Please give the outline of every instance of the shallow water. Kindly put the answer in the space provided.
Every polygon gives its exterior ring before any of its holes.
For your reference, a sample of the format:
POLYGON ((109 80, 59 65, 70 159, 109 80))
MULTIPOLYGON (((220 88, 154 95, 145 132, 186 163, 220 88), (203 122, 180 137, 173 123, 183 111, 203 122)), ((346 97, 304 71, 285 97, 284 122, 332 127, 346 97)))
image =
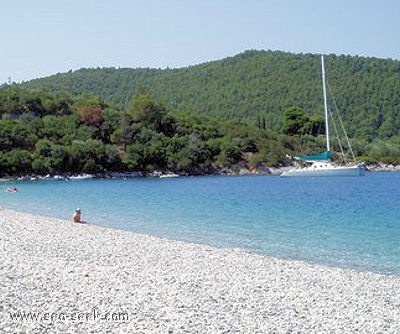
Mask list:
POLYGON ((296 259, 336 266, 400 275, 400 173, 367 173, 366 177, 350 178, 281 178, 277 176, 207 177, 184 177, 169 179, 142 178, 123 180, 45 181, 15 183, 21 193, 5 193, 4 189, 15 184, 1 184, 0 199, 3 207, 16 209, 22 211, 65 219, 69 219, 76 207, 82 207, 83 218, 90 223, 180 240, 204 243, 220 247, 236 247, 283 258, 296 259))

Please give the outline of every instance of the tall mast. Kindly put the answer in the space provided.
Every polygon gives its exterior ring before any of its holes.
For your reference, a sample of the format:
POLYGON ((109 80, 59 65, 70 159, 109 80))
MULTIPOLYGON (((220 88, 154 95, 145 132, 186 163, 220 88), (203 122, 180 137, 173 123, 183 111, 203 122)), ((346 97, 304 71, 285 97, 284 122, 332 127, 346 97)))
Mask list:
POLYGON ((325 123, 326 139, 326 143, 327 151, 330 151, 329 129, 328 113, 327 96, 326 89, 325 70, 324 61, 324 57, 322 54, 321 59, 322 72, 323 92, 324 103, 325 119, 325 123))

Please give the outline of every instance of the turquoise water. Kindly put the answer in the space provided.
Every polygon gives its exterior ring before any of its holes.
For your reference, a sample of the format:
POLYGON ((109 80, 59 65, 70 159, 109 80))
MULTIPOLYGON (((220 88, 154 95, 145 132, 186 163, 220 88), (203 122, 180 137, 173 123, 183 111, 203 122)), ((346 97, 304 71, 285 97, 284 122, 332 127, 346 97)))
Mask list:
POLYGON ((21 193, 5 193, 4 189, 15 184, 1 184, 0 198, 2 207, 65 219, 69 219, 75 207, 82 207, 83 218, 90 223, 175 239, 203 243, 220 247, 235 247, 283 258, 296 259, 335 266, 400 275, 400 173, 367 173, 366 177, 352 178, 281 178, 277 176, 203 177, 183 177, 171 179, 140 178, 125 180, 43 181, 15 183, 21 193))

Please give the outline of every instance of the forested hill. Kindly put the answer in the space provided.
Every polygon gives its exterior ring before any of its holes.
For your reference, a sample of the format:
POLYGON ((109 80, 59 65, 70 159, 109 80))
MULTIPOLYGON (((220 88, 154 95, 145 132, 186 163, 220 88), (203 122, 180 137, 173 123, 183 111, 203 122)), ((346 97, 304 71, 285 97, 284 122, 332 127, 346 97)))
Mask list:
MULTIPOLYGON (((275 130, 280 130, 283 111, 292 106, 302 107, 312 114, 322 114, 323 105, 322 99, 320 55, 295 54, 273 51, 247 51, 233 57, 179 69, 151 69, 109 68, 83 69, 22 83, 22 87, 43 89, 50 92, 65 91, 71 94, 89 93, 102 96, 107 102, 121 109, 125 108, 133 95, 145 91, 149 92, 154 99, 162 102, 170 109, 188 111, 196 114, 212 116, 221 119, 235 119, 254 124, 261 118, 265 118, 266 127, 275 130)), ((364 139, 385 138, 399 135, 400 123, 400 61, 371 58, 329 55, 325 59, 325 63, 328 82, 350 135, 364 139)))

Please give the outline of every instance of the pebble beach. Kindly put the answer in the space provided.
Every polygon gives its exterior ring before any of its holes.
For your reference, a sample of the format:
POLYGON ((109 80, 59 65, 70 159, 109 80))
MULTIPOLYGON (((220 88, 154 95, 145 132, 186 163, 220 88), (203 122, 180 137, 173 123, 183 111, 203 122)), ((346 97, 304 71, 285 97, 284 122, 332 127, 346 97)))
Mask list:
POLYGON ((67 221, 25 214, 9 210, 0 210, 0 333, 7 333, 389 333, 400 333, 400 277, 321 266, 297 261, 289 261, 255 254, 237 249, 223 249, 171 240, 100 227, 92 224, 73 224, 67 221))

